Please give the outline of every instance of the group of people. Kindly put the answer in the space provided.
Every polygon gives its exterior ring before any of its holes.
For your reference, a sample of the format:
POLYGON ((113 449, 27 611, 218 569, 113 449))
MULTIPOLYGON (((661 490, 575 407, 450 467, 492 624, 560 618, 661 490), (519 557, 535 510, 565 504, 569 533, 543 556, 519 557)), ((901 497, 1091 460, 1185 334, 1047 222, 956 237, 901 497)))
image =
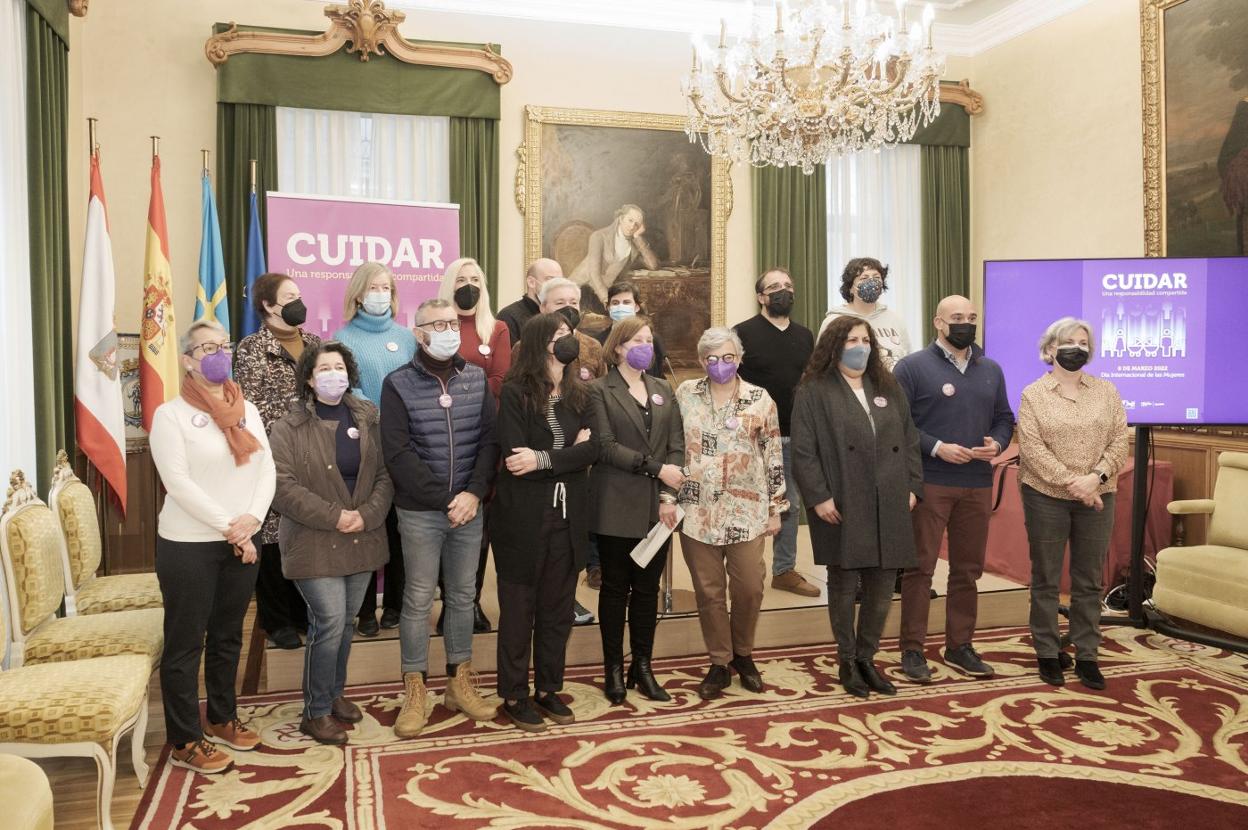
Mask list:
MULTIPOLYGON (((817 336, 790 317, 796 290, 787 270, 771 268, 755 284, 760 314, 731 328, 709 328, 696 343, 701 375, 672 388, 664 376, 665 360, 636 285, 617 280, 607 289, 608 326, 592 335, 581 330, 582 289, 547 258, 528 266, 524 297, 493 315, 481 266, 465 258, 449 265, 437 297, 419 305, 412 330, 399 324, 395 277, 377 262, 360 266, 345 291, 343 328, 328 342, 302 329, 307 314, 296 281, 276 273, 258 278, 249 296, 264 326, 237 345, 216 322, 193 322, 181 340, 182 394, 157 410, 151 435, 152 455, 168 494, 159 518, 157 568, 166 608, 161 680, 172 763, 210 774, 232 763, 217 745, 252 750, 261 738, 237 717, 234 692, 243 617, 254 590, 262 627, 279 646, 298 647, 305 628, 303 733, 324 744, 343 744, 362 711, 344 695, 352 637, 398 627, 405 698, 393 728, 399 737, 417 736, 427 723, 431 608, 440 593, 446 681, 442 705, 477 721, 503 716, 529 732, 575 721, 561 694, 569 631, 586 613, 574 599, 580 574, 598 589, 605 697, 618 705, 632 688, 652 701, 671 699, 651 668, 665 548, 647 560, 632 553, 658 523, 676 531, 691 575, 710 664, 697 692, 705 700, 720 696, 736 674, 744 690, 765 688, 751 653, 765 586, 764 540, 773 536, 772 587, 817 597, 821 590, 796 571, 798 513, 805 506, 816 563, 827 566, 828 607, 844 689, 852 695, 896 692, 874 660, 899 571, 902 597, 901 671, 911 682, 931 682, 925 646, 932 575, 946 533, 950 568, 944 662, 974 677, 993 674, 972 647, 990 511, 991 460, 1011 444, 1015 427, 1001 370, 974 342, 979 314, 968 299, 948 296, 936 308, 934 343, 913 354, 901 319, 880 302, 889 270, 875 259, 854 259, 844 268, 841 296, 817 336), (479 600, 490 549, 498 578, 497 704, 483 697, 472 668, 474 632, 490 629, 479 600), (207 693, 207 723, 201 724, 197 697, 201 657, 207 693), (376 572, 385 579, 381 622, 376 619, 376 572)), ((1126 455, 1126 417, 1113 385, 1081 371, 1094 350, 1090 325, 1065 317, 1046 330, 1038 350, 1053 369, 1025 389, 1017 419, 1021 477, 1033 566, 1031 625, 1041 678, 1060 686, 1067 668, 1057 634, 1057 586, 1067 541, 1071 543, 1073 668, 1086 687, 1104 688, 1097 660, 1101 567, 1112 524, 1114 479, 1126 455)))

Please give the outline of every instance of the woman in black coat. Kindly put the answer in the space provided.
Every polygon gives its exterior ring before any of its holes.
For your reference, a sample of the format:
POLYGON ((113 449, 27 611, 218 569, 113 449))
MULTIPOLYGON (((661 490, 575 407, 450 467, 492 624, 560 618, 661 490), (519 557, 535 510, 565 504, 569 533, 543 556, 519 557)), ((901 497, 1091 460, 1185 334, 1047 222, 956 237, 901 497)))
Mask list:
POLYGON ((546 730, 542 714, 563 725, 574 721, 572 710, 556 695, 562 686, 567 642, 571 631, 577 574, 584 568, 588 541, 588 468, 597 459, 598 447, 590 432, 591 406, 588 388, 569 367, 579 354, 579 343, 561 314, 538 314, 525 323, 515 359, 501 389, 497 431, 505 459, 488 519, 498 577, 500 616, 498 635, 498 693, 504 701, 503 712, 520 728, 533 732, 546 730), (537 695, 529 699, 530 643, 532 647, 537 695))
POLYGON ((917 562, 909 513, 922 495, 922 469, 918 437, 905 395, 882 362, 874 333, 860 318, 844 316, 833 321, 821 335, 795 396, 791 445, 794 473, 808 516, 815 561, 828 567, 829 614, 838 649, 840 680, 848 693, 865 698, 871 689, 886 695, 895 694, 895 687, 876 670, 873 661, 892 598, 896 570, 915 566, 917 562), (862 605, 855 632, 855 593, 861 581, 862 605))

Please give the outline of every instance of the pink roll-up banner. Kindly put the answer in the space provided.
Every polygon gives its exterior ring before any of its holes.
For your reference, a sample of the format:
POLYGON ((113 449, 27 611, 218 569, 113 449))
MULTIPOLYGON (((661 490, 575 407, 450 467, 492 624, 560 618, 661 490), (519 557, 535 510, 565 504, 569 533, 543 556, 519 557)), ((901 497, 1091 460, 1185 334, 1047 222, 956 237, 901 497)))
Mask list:
POLYGON ((436 296, 445 267, 459 256, 459 205, 408 202, 268 192, 267 262, 269 271, 286 274, 298 283, 308 314, 304 329, 327 340, 342 326, 344 293, 354 270, 365 262, 376 261, 387 265, 395 275, 399 294, 399 323, 413 327, 417 308, 421 301, 436 296))

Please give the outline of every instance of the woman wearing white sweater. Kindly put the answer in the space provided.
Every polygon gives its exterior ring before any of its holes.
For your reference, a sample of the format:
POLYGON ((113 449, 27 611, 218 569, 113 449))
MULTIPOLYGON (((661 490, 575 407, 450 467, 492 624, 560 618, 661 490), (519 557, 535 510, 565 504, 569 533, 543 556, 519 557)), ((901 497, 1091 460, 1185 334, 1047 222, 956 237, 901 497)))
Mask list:
POLYGON ((256 583, 258 533, 275 491, 275 467, 259 412, 230 378, 232 348, 225 330, 216 322, 194 322, 180 341, 183 376, 180 396, 161 405, 154 414, 150 440, 151 454, 167 493, 159 518, 156 567, 164 604, 164 647, 159 674, 172 764, 204 773, 220 773, 233 761, 213 743, 244 751, 254 749, 261 740, 236 717, 235 682, 242 641, 242 622, 256 583), (207 696, 207 725, 201 725, 198 702, 198 677, 202 655, 207 696))

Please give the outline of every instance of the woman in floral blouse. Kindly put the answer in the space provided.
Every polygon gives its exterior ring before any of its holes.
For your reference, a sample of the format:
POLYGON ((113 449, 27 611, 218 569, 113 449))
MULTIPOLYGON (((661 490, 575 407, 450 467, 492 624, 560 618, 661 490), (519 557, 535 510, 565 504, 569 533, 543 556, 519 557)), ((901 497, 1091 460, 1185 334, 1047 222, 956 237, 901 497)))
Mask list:
POLYGON ((788 511, 777 408, 766 391, 740 379, 737 372, 744 351, 740 340, 731 328, 709 328, 697 344, 698 357, 708 377, 684 382, 675 393, 684 425, 687 477, 678 498, 685 511, 680 543, 693 580, 702 630, 712 664, 698 691, 703 700, 717 698, 731 682, 730 667, 738 672, 743 687, 755 693, 763 690, 761 677, 751 658, 766 572, 763 556, 765 538, 779 533, 782 512, 788 511))

